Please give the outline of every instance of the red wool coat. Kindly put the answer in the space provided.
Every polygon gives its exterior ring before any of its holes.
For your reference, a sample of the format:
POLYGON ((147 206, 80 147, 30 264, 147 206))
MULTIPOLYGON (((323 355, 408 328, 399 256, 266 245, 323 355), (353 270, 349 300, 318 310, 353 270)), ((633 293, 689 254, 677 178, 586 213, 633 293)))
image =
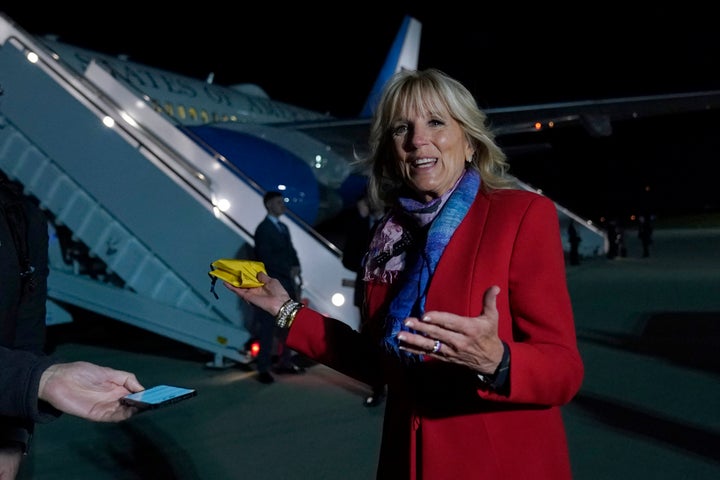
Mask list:
MULTIPOLYGON (((361 381, 372 383, 382 371, 389 386, 377 479, 405 479, 562 480, 572 478, 567 443, 559 407, 569 402, 579 390, 584 370, 577 346, 572 308, 567 287, 558 216, 554 204, 544 196, 522 190, 501 190, 479 194, 443 253, 429 287, 425 310, 447 311, 469 317, 481 314, 484 290, 495 284, 502 288, 497 300, 500 337, 510 348, 509 390, 505 395, 481 389, 474 371, 444 362, 428 360, 413 368, 403 368, 379 354, 374 342, 344 324, 305 307, 298 313, 287 339, 288 346, 320 362, 361 381)), ((381 325, 392 288, 380 283, 367 286, 370 322, 381 325)))

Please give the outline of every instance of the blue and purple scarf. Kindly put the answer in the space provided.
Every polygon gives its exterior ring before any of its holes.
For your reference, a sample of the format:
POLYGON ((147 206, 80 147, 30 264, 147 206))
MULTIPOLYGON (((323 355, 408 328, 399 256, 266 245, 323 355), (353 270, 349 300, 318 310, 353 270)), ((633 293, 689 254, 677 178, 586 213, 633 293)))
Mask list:
POLYGON ((422 355, 411 354, 400 350, 397 336, 400 331, 412 331, 403 325, 404 320, 410 316, 420 318, 424 311, 429 280, 434 273, 445 247, 464 218, 479 190, 481 180, 478 171, 468 169, 459 180, 455 187, 443 196, 426 204, 407 198, 400 199, 402 211, 391 216, 371 244, 366 269, 365 279, 391 283, 396 279, 401 282, 398 294, 391 302, 385 324, 385 333, 382 344, 386 351, 408 363, 422 361, 422 355), (392 251, 393 243, 401 239, 408 229, 408 219, 414 219, 415 228, 411 228, 412 244, 403 254, 394 256, 382 266, 372 261, 382 252, 392 251), (417 233, 427 231, 427 236, 423 245, 420 240, 425 238, 417 233))

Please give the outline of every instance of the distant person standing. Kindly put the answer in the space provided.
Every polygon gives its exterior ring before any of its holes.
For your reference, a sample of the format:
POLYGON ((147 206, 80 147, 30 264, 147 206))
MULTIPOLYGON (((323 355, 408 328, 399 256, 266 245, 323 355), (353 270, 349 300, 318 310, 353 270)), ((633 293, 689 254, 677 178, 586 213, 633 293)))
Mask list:
POLYGON ((619 256, 623 258, 627 257, 627 247, 625 241, 625 228, 619 220, 616 226, 616 235, 617 251, 619 256))
POLYGON ((640 216, 638 220, 638 236, 642 244, 643 253, 641 257, 646 258, 650 256, 650 246, 652 243, 652 238, 653 228, 650 217, 646 216, 640 216))
POLYGON ((607 228, 607 233, 609 244, 609 249, 607 253, 607 258, 613 259, 619 256, 622 257, 627 257, 627 250, 624 239, 624 230, 619 221, 613 219, 609 221, 607 228))
POLYGON ((606 230, 608 242, 607 259, 614 259, 618 254, 617 233, 615 220, 610 220, 607 225, 606 230))
MULTIPOLYGON (((383 217, 383 210, 371 207, 368 197, 364 194, 356 203, 356 209, 350 217, 345 230, 347 236, 343 250, 342 262, 345 267, 356 272, 354 291, 354 305, 358 307, 360 314, 360 330, 365 331, 366 320, 367 316, 364 309, 365 288, 364 275, 364 260, 376 228, 383 217)), ((364 399, 363 405, 367 407, 379 406, 385 398, 385 382, 370 386, 373 392, 364 399)))
POLYGON ((575 222, 571 221, 568 227, 568 239, 570 246, 570 265, 580 265, 579 245, 582 240, 575 227, 575 222))
MULTIPOLYGON (((263 200, 267 213, 263 221, 259 223, 255 231, 255 258, 265 264, 268 275, 279 280, 293 300, 299 301, 301 293, 300 288, 301 269, 299 259, 293 245, 287 225, 281 222, 280 217, 287 211, 283 195, 277 191, 269 191, 264 195, 263 200)), ((279 351, 278 363, 273 370, 277 373, 301 373, 305 370, 292 362, 292 351, 285 346, 286 331, 275 328, 275 317, 258 308, 253 311, 258 317, 260 349, 256 360, 258 375, 257 380, 268 385, 273 382, 274 378, 271 373, 273 351, 276 343, 279 351)))

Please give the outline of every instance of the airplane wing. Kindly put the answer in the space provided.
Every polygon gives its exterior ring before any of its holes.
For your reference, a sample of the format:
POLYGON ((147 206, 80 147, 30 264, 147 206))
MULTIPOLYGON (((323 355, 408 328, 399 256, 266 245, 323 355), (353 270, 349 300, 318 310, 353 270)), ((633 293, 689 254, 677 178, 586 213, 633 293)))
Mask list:
POLYGON ((643 119, 655 116, 699 112, 720 108, 720 91, 702 91, 685 93, 617 98, 499 108, 490 108, 485 110, 499 136, 536 131, 567 125, 583 125, 590 135, 598 137, 612 135, 612 122, 634 119, 643 119))
MULTIPOLYGON (((575 126, 584 127, 591 136, 599 137, 612 135, 612 124, 617 121, 645 119, 656 116, 708 111, 720 108, 720 90, 647 96, 640 96, 569 102, 565 102, 484 109, 491 125, 499 138, 521 133, 537 132, 552 128, 575 126)), ((370 123, 368 118, 341 120, 332 119, 288 124, 287 127, 299 130, 328 144, 338 151, 349 155, 364 148, 370 123)))
MULTIPOLYGON (((592 137, 603 137, 612 135, 614 122, 648 119, 652 117, 709 111, 720 108, 720 91, 703 91, 697 92, 565 102, 484 109, 491 125, 509 157, 551 147, 545 143, 532 143, 532 136, 514 141, 521 134, 530 134, 556 128, 581 127, 592 137)), ((324 144, 342 157, 352 159, 357 154, 367 154, 367 139, 370 123, 370 118, 326 119, 288 124, 279 127, 300 131, 324 144)))

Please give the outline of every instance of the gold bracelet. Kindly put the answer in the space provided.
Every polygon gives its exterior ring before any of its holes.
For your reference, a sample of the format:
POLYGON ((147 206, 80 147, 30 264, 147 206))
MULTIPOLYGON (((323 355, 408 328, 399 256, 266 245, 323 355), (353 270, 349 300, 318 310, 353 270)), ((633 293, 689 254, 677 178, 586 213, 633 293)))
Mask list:
POLYGON ((283 304, 275 317, 276 321, 276 327, 286 329, 290 327, 298 311, 304 306, 302 303, 289 299, 283 304))

